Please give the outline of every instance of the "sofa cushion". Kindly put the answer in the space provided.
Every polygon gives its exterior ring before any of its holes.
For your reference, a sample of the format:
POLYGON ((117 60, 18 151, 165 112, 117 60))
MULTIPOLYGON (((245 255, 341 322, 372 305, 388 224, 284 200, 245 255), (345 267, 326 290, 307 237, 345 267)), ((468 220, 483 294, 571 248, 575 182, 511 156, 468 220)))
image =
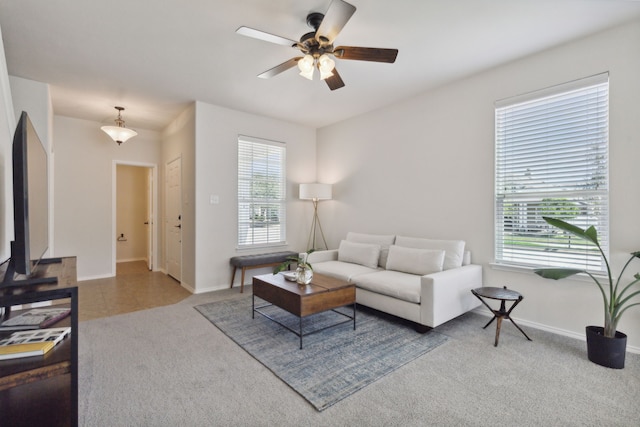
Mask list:
POLYGON ((401 236, 397 236, 395 244, 399 246, 414 248, 444 250, 445 254, 443 268, 445 270, 461 267, 463 259, 464 253, 465 242, 461 240, 439 240, 401 236))
POLYGON ((442 271, 445 254, 445 250, 425 249, 411 248, 402 246, 392 245, 389 250, 389 254, 387 264, 387 270, 392 270, 420 275, 424 275, 436 272, 442 271))
POLYGON ((379 271, 378 269, 374 269, 357 264, 350 263, 332 260, 332 261, 321 262, 312 264, 312 266, 314 273, 321 274, 333 277, 352 283, 355 277, 360 275, 379 271))
POLYGON ((380 251, 380 245, 374 244, 359 243, 342 240, 339 246, 338 253, 338 260, 344 262, 359 264, 374 269, 378 266, 380 251))
POLYGON ((365 274, 354 277, 353 281, 357 287, 377 293, 413 303, 420 303, 421 276, 395 271, 386 270, 370 274, 365 274))
POLYGON ((349 232, 347 235, 346 240, 351 242, 372 244, 376 244, 380 246, 380 255, 378 265, 383 268, 386 268, 389 247, 395 242, 395 235, 380 235, 349 232))

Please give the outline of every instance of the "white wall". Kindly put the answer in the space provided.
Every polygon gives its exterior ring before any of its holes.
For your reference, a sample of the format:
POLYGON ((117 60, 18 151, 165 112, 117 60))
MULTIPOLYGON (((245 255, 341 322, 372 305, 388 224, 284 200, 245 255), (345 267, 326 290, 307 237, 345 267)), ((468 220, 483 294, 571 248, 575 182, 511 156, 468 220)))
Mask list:
MULTIPOLYGON (((2 180, 0 187, 0 259, 4 260, 10 257, 10 242, 13 238, 13 203, 10 201, 12 196, 12 190, 11 149, 14 131, 16 123, 14 113, 8 72, 7 69, 3 43, 0 43, 0 176, 2 180)), ((0 41, 2 35, 0 30, 0 41)))
POLYGON ((54 155, 55 163, 54 172, 55 194, 54 205, 55 219, 54 223, 56 256, 77 255, 78 280, 114 276, 114 247, 117 235, 114 229, 114 162, 150 164, 161 165, 161 141, 159 132, 137 129, 138 135, 119 146, 100 130, 101 123, 61 116, 54 116, 54 155))
POLYGON ((9 76, 16 122, 19 120, 22 111, 26 111, 41 141, 50 152, 53 138, 52 131, 52 127, 53 109, 49 85, 47 84, 13 76, 9 76))
MULTIPOLYGON (((513 315, 524 323, 579 337, 584 336, 584 325, 603 324, 602 302, 597 287, 591 282, 573 280, 547 281, 529 273, 508 272, 492 268, 493 255, 494 175, 494 101, 606 71, 610 71, 610 170, 611 252, 616 272, 629 252, 640 249, 640 199, 637 186, 637 162, 640 157, 640 102, 640 56, 638 52, 640 21, 632 23, 519 60, 386 108, 318 130, 318 177, 321 182, 335 183, 334 200, 322 203, 323 226, 331 245, 335 248, 348 231, 400 234, 438 238, 464 239, 473 254, 473 262, 484 265, 484 285, 509 287, 522 292, 525 298, 513 315)), ((628 334, 628 345, 640 351, 640 309, 632 308, 624 315, 618 329, 628 334)), ((636 261, 634 273, 640 271, 640 262, 636 261)))
POLYGON ((9 76, 15 118, 17 123, 23 111, 27 112, 39 138, 47 151, 48 159, 49 209, 49 248, 44 257, 55 256, 54 239, 54 231, 53 226, 55 214, 52 209, 54 196, 54 181, 53 176, 54 162, 52 150, 53 139, 52 130, 53 107, 50 93, 50 89, 48 84, 11 76, 9 76))
MULTIPOLYGON (((195 252, 196 258, 196 293, 228 287, 231 276, 229 260, 232 256, 278 250, 304 251, 312 215, 311 204, 298 200, 298 183, 314 182, 316 175, 316 150, 315 129, 198 102, 196 106, 196 169, 195 205, 197 234, 195 252), (237 250, 237 139, 239 134, 267 139, 286 143, 287 183, 287 247, 245 251, 237 250), (210 204, 210 195, 219 196, 219 204, 210 204)), ((269 273, 269 269, 251 270, 251 275, 269 273)), ((240 281, 240 274, 236 274, 236 284, 240 281)), ((248 276, 246 282, 251 283, 248 276)))

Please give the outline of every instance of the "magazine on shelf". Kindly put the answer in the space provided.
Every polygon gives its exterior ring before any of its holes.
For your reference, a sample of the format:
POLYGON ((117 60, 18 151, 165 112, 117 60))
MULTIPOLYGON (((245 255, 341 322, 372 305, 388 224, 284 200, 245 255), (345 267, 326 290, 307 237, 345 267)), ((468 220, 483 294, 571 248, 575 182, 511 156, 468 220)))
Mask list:
POLYGON ((36 308, 20 314, 5 321, 0 324, 0 332, 9 331, 30 330, 47 328, 70 314, 71 310, 68 308, 36 308))
POLYGON ((52 349, 58 343, 71 333, 71 327, 65 327, 63 328, 53 328, 14 332, 10 336, 0 340, 0 360, 10 359, 43 355, 52 349))

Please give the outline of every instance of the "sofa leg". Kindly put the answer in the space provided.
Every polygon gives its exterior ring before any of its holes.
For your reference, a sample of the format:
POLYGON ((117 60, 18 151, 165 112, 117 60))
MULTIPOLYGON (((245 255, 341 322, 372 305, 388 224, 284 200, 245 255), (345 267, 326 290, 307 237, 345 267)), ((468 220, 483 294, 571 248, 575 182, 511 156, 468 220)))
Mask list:
POLYGON ((428 326, 416 323, 414 326, 416 332, 423 334, 431 330, 432 328, 428 326))

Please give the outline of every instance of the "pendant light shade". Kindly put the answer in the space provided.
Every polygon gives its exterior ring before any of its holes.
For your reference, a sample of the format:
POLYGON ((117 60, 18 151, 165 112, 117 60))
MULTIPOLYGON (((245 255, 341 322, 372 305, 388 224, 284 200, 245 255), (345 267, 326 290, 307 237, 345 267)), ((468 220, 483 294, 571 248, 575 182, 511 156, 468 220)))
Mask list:
POLYGON ((123 107, 116 106, 115 109, 118 110, 118 116, 115 120, 116 126, 104 126, 100 128, 111 137, 118 145, 137 135, 137 132, 124 126, 125 122, 121 116, 121 111, 125 111, 123 107))

